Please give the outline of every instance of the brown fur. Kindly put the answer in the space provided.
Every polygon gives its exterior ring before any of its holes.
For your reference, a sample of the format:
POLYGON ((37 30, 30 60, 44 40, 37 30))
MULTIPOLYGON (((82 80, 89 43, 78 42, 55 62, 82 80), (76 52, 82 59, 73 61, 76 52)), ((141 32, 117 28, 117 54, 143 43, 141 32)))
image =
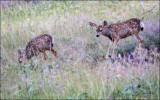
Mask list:
POLYGON ((21 64, 21 62, 26 63, 26 60, 28 60, 34 56, 38 56, 40 54, 38 53, 43 53, 44 58, 46 61, 47 57, 47 56, 45 52, 47 50, 51 51, 54 56, 56 56, 56 52, 53 48, 53 46, 52 37, 48 34, 43 34, 41 35, 40 35, 33 39, 29 42, 28 43, 26 46, 25 50, 24 50, 21 52, 18 48, 18 60, 21 64))
POLYGON ((100 34, 101 36, 101 34, 109 38, 113 43, 113 54, 115 49, 115 48, 117 45, 119 40, 123 38, 125 38, 132 35, 133 36, 138 40, 138 44, 136 48, 136 49, 140 47, 139 46, 142 42, 142 40, 139 35, 139 31, 142 31, 144 27, 142 25, 141 27, 141 22, 140 20, 136 18, 131 18, 133 19, 130 19, 120 23, 110 24, 112 25, 107 26, 107 21, 105 21, 104 20, 103 25, 99 25, 99 26, 94 23, 90 22, 89 23, 91 27, 95 27, 97 32, 97 35, 95 36, 99 37, 100 34))

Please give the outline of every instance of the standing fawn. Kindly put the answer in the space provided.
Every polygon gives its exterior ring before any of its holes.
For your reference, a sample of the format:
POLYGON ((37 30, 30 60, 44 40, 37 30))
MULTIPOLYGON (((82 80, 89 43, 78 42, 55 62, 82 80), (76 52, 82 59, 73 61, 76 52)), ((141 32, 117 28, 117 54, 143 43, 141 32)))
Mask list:
POLYGON ((42 53, 44 57, 44 60, 48 59, 47 58, 47 56, 45 52, 46 50, 51 51, 54 56, 56 56, 56 52, 53 48, 53 46, 52 37, 48 34, 44 34, 40 35, 36 37, 29 42, 28 43, 25 48, 26 49, 21 52, 18 48, 18 59, 19 63, 26 63, 26 61, 30 59, 34 56, 38 56, 40 52, 41 53, 42 53))
MULTIPOLYGON (((142 23, 140 20, 141 19, 133 18, 131 19, 130 19, 120 23, 110 24, 112 25, 106 26, 108 25, 106 19, 103 23, 103 24, 98 26, 97 24, 90 22, 89 21, 89 25, 92 27, 95 27, 96 29, 97 34, 96 37, 99 37, 101 34, 109 38, 113 43, 113 47, 112 50, 113 48, 112 57, 113 55, 113 54, 119 40, 123 38, 125 38, 129 36, 133 36, 137 39, 138 43, 135 50, 137 50, 142 43, 142 39, 140 38, 139 33, 141 31, 143 31, 144 27, 143 21, 142 23)), ((107 57, 109 53, 109 50, 111 46, 110 44, 107 55, 105 56, 107 57)))

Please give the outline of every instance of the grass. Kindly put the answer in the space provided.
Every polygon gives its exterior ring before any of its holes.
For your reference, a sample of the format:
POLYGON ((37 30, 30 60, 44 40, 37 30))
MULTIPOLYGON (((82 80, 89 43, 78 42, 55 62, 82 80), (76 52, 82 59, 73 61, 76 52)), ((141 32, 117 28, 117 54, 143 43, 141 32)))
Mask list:
MULTIPOLYGON (((160 54, 155 50, 159 45, 159 14, 158 1, 144 1, 143 6, 146 11, 150 10, 155 5, 157 5, 153 11, 143 15, 146 29, 142 32, 140 34, 143 40, 143 48, 149 48, 148 54, 145 55, 145 51, 142 52, 142 57, 137 59, 130 60, 127 62, 123 59, 119 61, 115 61, 114 63, 105 60, 105 56, 109 45, 110 40, 103 36, 98 39, 95 36, 96 33, 94 29, 90 28, 88 24, 89 21, 101 24, 106 19, 109 24, 123 21, 133 17, 141 18, 143 13, 142 2, 136 1, 106 1, 108 2, 100 1, 48 1, 49 2, 42 1, 36 4, 32 3, 27 4, 25 3, 19 4, 13 3, 13 7, 3 8, 1 10, 1 83, 1 98, 4 99, 77 99, 149 99, 159 99, 159 58, 160 54), (33 38, 43 33, 49 33, 54 39, 54 48, 58 53, 58 57, 51 60, 52 56, 48 51, 47 54, 49 58, 46 62, 42 61, 42 55, 32 58, 33 63, 28 63, 28 65, 22 66, 17 62, 17 48, 24 49, 26 44, 33 38), (146 58, 149 62, 145 61, 146 58)), ((120 41, 116 50, 117 53, 132 52, 137 44, 136 39, 129 37, 120 41)))

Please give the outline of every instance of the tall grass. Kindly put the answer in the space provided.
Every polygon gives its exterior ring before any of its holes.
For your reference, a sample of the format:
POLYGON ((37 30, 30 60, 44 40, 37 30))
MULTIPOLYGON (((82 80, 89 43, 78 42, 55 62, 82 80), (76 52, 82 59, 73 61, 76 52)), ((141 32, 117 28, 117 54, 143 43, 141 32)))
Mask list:
MULTIPOLYGON (((153 11, 143 15, 146 29, 140 34, 143 40, 143 48, 148 48, 152 49, 145 54, 145 49, 142 53, 142 56, 138 56, 138 58, 133 60, 128 60, 128 62, 124 59, 120 59, 120 61, 111 62, 104 59, 110 41, 105 37, 101 36, 98 40, 95 36, 96 33, 94 29, 90 28, 88 24, 89 21, 101 24, 106 19, 109 24, 119 22, 133 17, 142 18, 143 11, 141 2, 137 1, 75 1, 42 1, 36 4, 32 3, 24 3, 20 4, 14 3, 12 7, 1 9, 1 60, 1 99, 12 99, 10 98, 18 99, 37 99, 41 98, 54 99, 124 99, 140 99, 144 98, 149 99, 159 99, 159 59, 160 54, 156 51, 156 47, 159 46, 159 22, 158 24, 159 16, 158 1, 144 1, 143 6, 147 12, 149 10, 155 5, 157 6, 153 11), (58 54, 57 58, 52 57, 49 52, 47 54, 49 58, 47 61, 43 61, 41 56, 32 58, 33 63, 28 63, 28 65, 22 66, 17 63, 17 48, 24 49, 26 44, 33 38, 43 33, 49 33, 54 39, 54 47, 58 54)), ((117 53, 132 52, 136 45, 136 41, 133 37, 129 37, 120 41, 116 50, 117 53)))

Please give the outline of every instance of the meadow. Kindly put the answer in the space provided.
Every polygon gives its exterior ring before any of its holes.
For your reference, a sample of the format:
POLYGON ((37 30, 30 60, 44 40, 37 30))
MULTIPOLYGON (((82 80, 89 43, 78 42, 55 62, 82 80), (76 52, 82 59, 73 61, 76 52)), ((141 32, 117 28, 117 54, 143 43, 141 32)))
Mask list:
MULTIPOLYGON (((1 8, 1 85, 1 99, 76 99, 159 99, 159 77, 160 55, 160 36, 159 21, 160 19, 159 2, 157 1, 86 1, 40 1, 36 3, 28 2, 30 3, 22 2, 18 3, 13 1, 9 8, 7 6, 1 8), (134 54, 134 49, 137 43, 136 39, 133 36, 120 40, 116 49, 115 54, 119 55, 115 61, 104 59, 109 46, 110 41, 107 37, 101 36, 96 39, 96 31, 89 26, 88 22, 93 22, 101 25, 105 19, 110 24, 124 21, 131 18, 137 18, 141 19, 145 25, 144 31, 139 33, 143 40, 142 49, 138 54, 134 54), (17 50, 19 49, 23 50, 28 42, 35 37, 44 33, 50 34, 54 39, 54 47, 58 54, 56 58, 49 52, 47 52, 48 57, 47 61, 43 61, 43 56, 33 57, 32 59, 33 63, 30 62, 26 65, 22 65, 18 63, 17 50)), ((4 0, 0 5, 6 4, 4 0)))

